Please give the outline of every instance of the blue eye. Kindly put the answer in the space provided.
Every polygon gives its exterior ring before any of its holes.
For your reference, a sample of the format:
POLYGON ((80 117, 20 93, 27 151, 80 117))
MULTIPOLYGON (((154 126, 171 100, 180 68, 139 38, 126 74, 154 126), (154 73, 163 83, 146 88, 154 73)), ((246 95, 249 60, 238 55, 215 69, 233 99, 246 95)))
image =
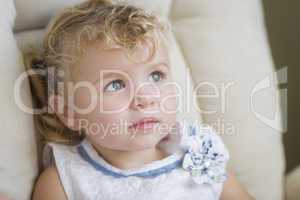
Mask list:
POLYGON ((159 81, 165 77, 165 74, 159 71, 155 71, 151 73, 151 76, 154 81, 154 82, 158 82, 159 81))
POLYGON ((113 92, 119 90, 120 90, 125 87, 125 84, 122 80, 118 79, 119 80, 115 80, 111 82, 105 86, 104 91, 113 92))

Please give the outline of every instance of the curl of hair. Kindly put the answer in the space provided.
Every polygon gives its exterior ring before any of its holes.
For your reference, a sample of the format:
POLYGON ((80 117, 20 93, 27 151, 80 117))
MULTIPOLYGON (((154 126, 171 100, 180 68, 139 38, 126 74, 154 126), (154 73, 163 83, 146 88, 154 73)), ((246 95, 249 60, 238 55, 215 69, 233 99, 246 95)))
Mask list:
POLYGON ((25 53, 24 60, 25 65, 27 72, 30 72, 29 79, 32 96, 33 108, 40 111, 33 115, 34 119, 35 126, 39 134, 41 134, 43 142, 53 142, 65 144, 75 144, 83 139, 83 135, 81 131, 75 131, 70 129, 64 125, 54 112, 48 109, 48 104, 49 88, 47 72, 47 67, 43 58, 39 54, 32 52, 28 52, 30 53, 25 53))

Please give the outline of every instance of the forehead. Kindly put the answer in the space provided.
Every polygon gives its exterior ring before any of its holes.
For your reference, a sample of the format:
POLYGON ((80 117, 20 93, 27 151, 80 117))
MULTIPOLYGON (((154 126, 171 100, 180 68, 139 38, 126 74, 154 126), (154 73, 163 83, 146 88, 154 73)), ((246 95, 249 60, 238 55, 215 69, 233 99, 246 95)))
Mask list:
POLYGON ((70 70, 72 77, 74 81, 85 80, 92 80, 98 76, 101 70, 120 70, 124 72, 128 72, 135 69, 137 67, 141 67, 147 65, 154 65, 158 63, 169 63, 168 48, 163 40, 156 40, 156 44, 154 50, 152 45, 142 45, 137 49, 130 54, 125 49, 118 46, 109 46, 102 42, 97 42, 94 44, 87 46, 84 53, 78 60, 70 70))

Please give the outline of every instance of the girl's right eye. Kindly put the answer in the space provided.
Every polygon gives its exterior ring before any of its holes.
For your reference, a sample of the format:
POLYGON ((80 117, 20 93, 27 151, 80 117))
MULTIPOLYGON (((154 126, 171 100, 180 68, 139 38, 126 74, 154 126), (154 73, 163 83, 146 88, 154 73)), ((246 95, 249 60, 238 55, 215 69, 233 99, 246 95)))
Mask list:
POLYGON ((122 80, 118 79, 119 80, 115 80, 109 83, 105 86, 104 91, 113 92, 118 91, 116 90, 120 90, 125 87, 125 84, 122 80))

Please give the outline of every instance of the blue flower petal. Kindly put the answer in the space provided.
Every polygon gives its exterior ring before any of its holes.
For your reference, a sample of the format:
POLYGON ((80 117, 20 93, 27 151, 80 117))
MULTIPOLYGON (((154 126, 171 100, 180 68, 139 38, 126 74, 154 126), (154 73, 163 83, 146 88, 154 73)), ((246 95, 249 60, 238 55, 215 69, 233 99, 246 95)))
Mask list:
POLYGON ((190 145, 187 150, 184 156, 183 163, 183 169, 189 172, 191 176, 195 183, 200 184, 206 183, 209 184, 217 183, 225 181, 227 177, 226 170, 226 163, 227 159, 223 152, 218 152, 215 146, 212 134, 198 134, 195 127, 189 130, 193 133, 189 135, 191 139, 189 143, 190 145))

